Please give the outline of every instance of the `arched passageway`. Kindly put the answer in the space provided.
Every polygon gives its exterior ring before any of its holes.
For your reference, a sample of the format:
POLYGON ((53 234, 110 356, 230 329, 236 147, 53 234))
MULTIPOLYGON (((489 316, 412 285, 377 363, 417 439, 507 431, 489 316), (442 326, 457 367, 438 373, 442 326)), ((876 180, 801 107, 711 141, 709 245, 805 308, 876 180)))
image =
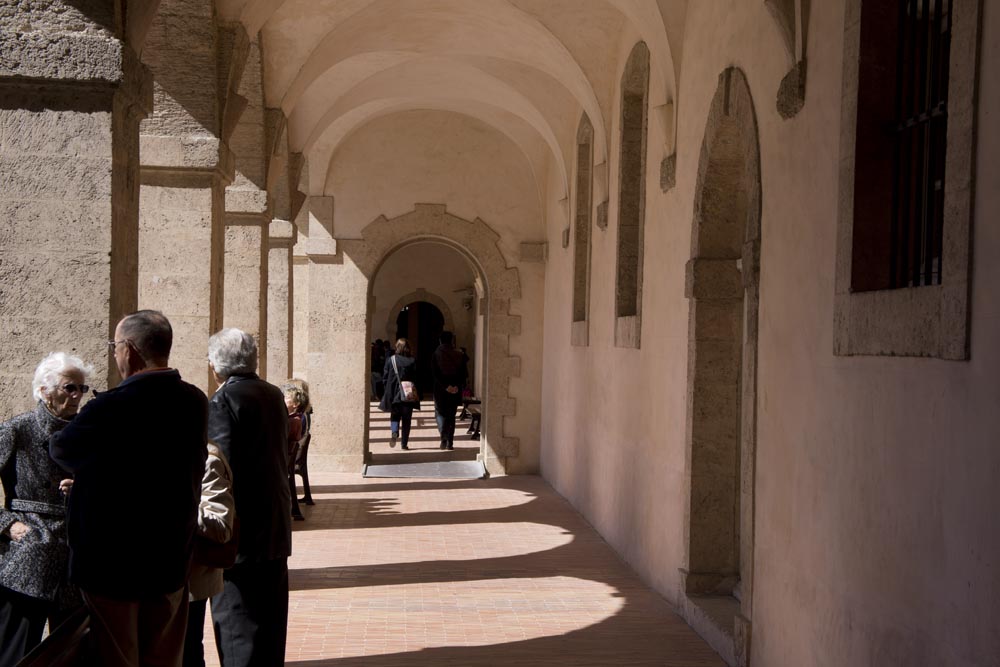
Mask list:
MULTIPOLYGON (((343 245, 344 251, 368 278, 367 321, 370 335, 375 322, 385 322, 384 317, 375 317, 378 302, 375 291, 383 276, 391 276, 393 257, 403 256, 417 246, 443 246, 465 263, 469 283, 458 294, 461 302, 460 311, 467 314, 470 322, 464 333, 456 318, 456 333, 460 345, 469 348, 462 341, 471 342, 472 387, 482 402, 481 436, 478 457, 493 472, 504 472, 507 458, 518 455, 518 439, 504 435, 503 417, 516 414, 516 402, 509 394, 510 378, 519 374, 519 359, 509 356, 509 338, 520 331, 520 317, 510 314, 510 300, 520 298, 520 283, 517 270, 509 268, 497 245, 497 234, 483 220, 467 221, 447 213, 443 205, 418 204, 413 211, 391 220, 381 217, 362 230, 363 241, 346 241, 343 245)), ((370 414, 366 413, 364 460, 371 461, 372 453, 369 424, 370 414)))
POLYGON ((445 329, 443 315, 437 307, 427 302, 418 301, 409 303, 398 312, 396 323, 396 339, 404 338, 408 339, 416 359, 417 371, 417 385, 423 396, 427 396, 433 387, 432 369, 430 361, 440 336, 445 329))
POLYGON ((687 568, 683 575, 687 617, 698 628, 695 617, 710 618, 696 611, 711 597, 714 607, 728 610, 715 616, 730 644, 714 648, 738 661, 748 648, 752 605, 753 526, 756 437, 756 399, 761 190, 757 125, 748 84, 741 70, 732 67, 722 72, 708 117, 699 165, 692 236, 692 256, 687 267, 687 295, 690 307, 688 379, 688 412, 689 484, 687 568))

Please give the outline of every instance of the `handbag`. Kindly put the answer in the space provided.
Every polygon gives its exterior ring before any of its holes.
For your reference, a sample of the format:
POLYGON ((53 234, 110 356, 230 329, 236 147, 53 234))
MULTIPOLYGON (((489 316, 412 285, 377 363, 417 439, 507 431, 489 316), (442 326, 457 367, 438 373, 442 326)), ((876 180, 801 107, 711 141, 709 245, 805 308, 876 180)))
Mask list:
POLYGON ((419 396, 414 382, 410 381, 403 381, 400 376, 396 362, 395 355, 391 360, 397 379, 400 385, 399 398, 397 402, 415 402, 419 401, 419 396))

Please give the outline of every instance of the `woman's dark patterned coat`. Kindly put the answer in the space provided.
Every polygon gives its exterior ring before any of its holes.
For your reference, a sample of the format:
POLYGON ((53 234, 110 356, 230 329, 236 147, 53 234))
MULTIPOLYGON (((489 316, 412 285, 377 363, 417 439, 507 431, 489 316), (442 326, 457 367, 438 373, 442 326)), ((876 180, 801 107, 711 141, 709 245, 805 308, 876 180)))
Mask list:
POLYGON ((4 501, 0 514, 0 585, 28 596, 49 601, 57 601, 60 607, 67 607, 68 597, 73 595, 66 585, 68 562, 68 551, 65 505, 59 486, 60 481, 70 476, 49 458, 48 439, 51 434, 62 429, 68 422, 52 415, 40 400, 34 411, 19 415, 0 425, 0 477, 4 491, 4 501), (29 526, 31 530, 18 542, 10 538, 6 533, 16 520, 29 526))

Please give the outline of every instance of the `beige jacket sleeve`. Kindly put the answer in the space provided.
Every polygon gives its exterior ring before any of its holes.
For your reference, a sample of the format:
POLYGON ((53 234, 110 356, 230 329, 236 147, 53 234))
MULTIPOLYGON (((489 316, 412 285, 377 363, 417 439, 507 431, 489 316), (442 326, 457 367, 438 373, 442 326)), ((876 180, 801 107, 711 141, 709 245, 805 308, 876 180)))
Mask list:
POLYGON ((225 543, 232 537, 235 514, 235 506, 232 491, 232 472, 222 452, 214 444, 209 443, 205 474, 203 478, 201 498, 198 516, 198 534, 218 543, 225 543))

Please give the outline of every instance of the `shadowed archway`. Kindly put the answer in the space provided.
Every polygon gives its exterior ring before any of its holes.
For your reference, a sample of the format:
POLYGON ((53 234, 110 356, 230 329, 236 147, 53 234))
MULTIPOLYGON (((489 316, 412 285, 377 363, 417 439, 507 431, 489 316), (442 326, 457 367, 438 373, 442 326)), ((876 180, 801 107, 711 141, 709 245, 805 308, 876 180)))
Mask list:
POLYGON ((688 424, 688 457, 687 568, 683 572, 682 610, 688 621, 732 664, 748 663, 753 584, 754 502, 756 444, 756 396, 761 220, 761 182, 757 125, 753 103, 744 73, 735 67, 722 72, 709 113, 701 152, 695 198, 691 259, 687 266, 686 295, 689 301, 688 424))

